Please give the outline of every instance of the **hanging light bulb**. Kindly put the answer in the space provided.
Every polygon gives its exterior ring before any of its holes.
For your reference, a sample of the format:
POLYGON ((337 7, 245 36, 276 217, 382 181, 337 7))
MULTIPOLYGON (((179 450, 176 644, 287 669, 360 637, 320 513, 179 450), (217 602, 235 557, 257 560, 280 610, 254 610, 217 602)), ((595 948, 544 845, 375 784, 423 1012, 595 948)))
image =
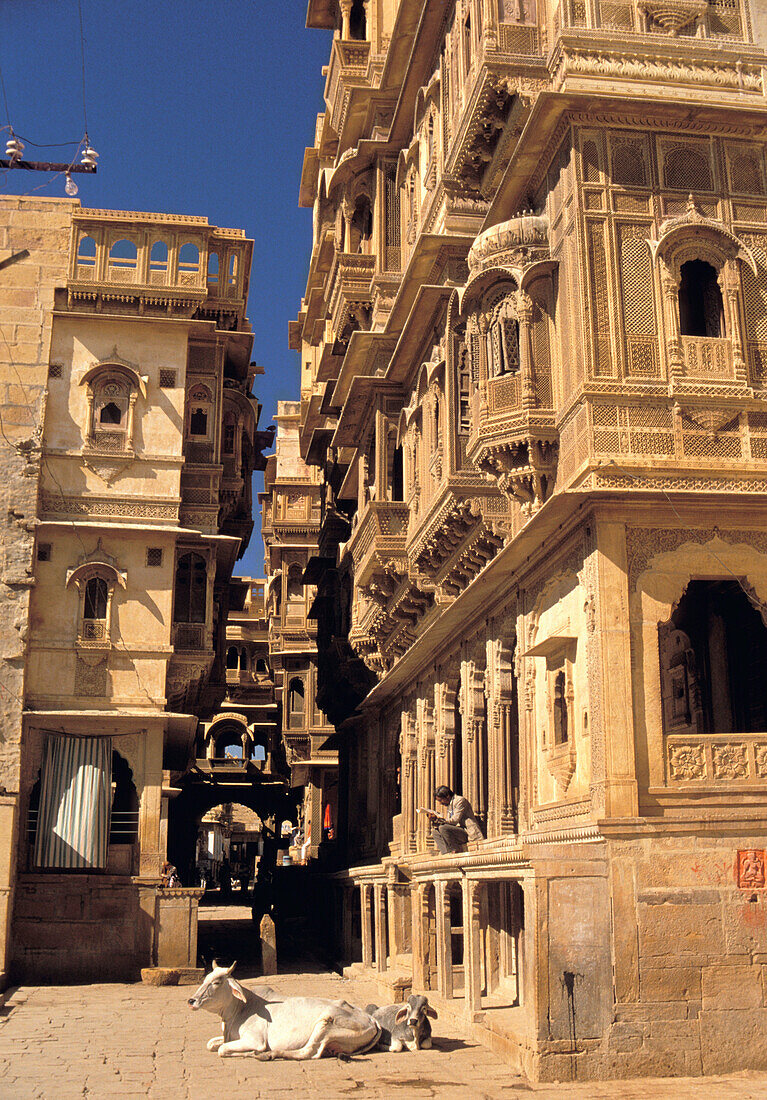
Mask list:
POLYGON ((72 179, 68 171, 66 174, 65 192, 68 196, 73 197, 77 195, 79 190, 77 184, 72 179))
POLYGON ((6 145, 6 157, 10 160, 12 165, 16 161, 21 159, 24 149, 24 145, 15 135, 11 129, 6 145))

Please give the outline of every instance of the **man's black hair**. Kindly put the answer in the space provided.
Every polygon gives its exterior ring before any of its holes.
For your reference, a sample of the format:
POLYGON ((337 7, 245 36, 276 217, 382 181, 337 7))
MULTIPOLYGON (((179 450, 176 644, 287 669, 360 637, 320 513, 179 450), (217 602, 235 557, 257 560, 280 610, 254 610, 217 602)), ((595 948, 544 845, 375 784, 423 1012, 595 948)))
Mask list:
POLYGON ((445 785, 440 785, 435 792, 435 798, 442 800, 452 798, 454 793, 450 788, 445 785))

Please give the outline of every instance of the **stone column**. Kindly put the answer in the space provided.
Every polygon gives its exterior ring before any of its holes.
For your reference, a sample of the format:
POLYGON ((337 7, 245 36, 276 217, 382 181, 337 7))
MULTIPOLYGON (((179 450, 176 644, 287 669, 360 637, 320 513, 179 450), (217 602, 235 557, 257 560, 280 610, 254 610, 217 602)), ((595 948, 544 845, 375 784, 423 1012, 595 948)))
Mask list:
POLYGON ((661 281, 666 320, 666 342, 670 379, 673 383, 675 378, 680 378, 683 374, 684 361, 679 326, 679 278, 674 276, 670 270, 665 269, 661 277, 661 281))
POLYGON ((426 888, 421 882, 413 886, 411 895, 412 915, 412 966, 413 988, 422 991, 426 986, 426 888))
POLYGON ((638 800, 635 757, 629 616, 628 569, 625 527, 622 523, 600 521, 597 526, 596 538, 598 595, 594 621, 593 642, 598 648, 599 682, 590 684, 590 691, 602 691, 602 729, 592 730, 592 759, 604 758, 604 776, 593 775, 594 784, 604 781, 604 816, 609 817, 635 817, 638 812, 638 800), (596 737, 602 740, 602 753, 597 753, 596 737))
POLYGON ((387 971, 386 922, 386 886, 376 883, 373 888, 374 906, 375 965, 375 969, 379 972, 387 971))
POLYGON ((353 885, 344 881, 341 885, 341 943, 342 961, 349 963, 353 962, 353 914, 352 910, 355 900, 353 885))
POLYGON ((447 890, 448 884, 442 880, 436 882, 437 956, 438 990, 445 999, 453 998, 452 943, 449 898, 447 890))
POLYGON ((483 755, 486 750, 485 737, 485 707, 483 677, 472 660, 463 660, 462 664, 461 679, 461 703, 464 771, 463 783, 464 789, 462 793, 469 799, 477 816, 486 824, 486 793, 483 788, 482 777, 482 763, 483 755))
POLYGON ((743 333, 741 323, 737 275, 737 270, 730 270, 730 262, 722 268, 719 279, 726 311, 726 335, 729 336, 732 344, 734 373, 736 381, 743 384, 747 383, 747 371, 744 353, 743 333))
POLYGON ((353 3, 353 0, 339 0, 342 18, 341 41, 348 41, 350 38, 350 16, 353 3))
POLYGON ((481 896, 483 885, 480 881, 465 879, 463 885, 464 965, 465 1011, 468 1018, 472 1021, 476 1014, 481 1011, 482 979, 481 972, 481 896))
POLYGON ((126 421, 126 445, 129 450, 132 450, 134 445, 133 434, 134 430, 135 408, 138 394, 136 390, 131 390, 129 398, 129 402, 126 421))
POLYGON ((413 951, 412 924, 412 901, 410 885, 405 883, 397 883, 389 885, 388 903, 389 926, 390 932, 390 957, 393 959, 413 951))
POLYGON ((495 18, 497 6, 497 0, 483 0, 483 33, 485 50, 496 50, 498 45, 497 40, 497 32, 495 18))
POLYGON ((342 211, 344 223, 344 236, 343 251, 348 254, 351 250, 352 231, 352 221, 354 213, 354 208, 351 202, 345 199, 342 205, 342 211))
POLYGON ((362 951, 362 961, 364 969, 372 969, 373 963, 371 895, 370 887, 363 883, 360 887, 361 921, 362 951))
POLYGON ((436 786, 445 785, 455 791, 455 709, 456 693, 444 682, 438 682, 435 686, 435 705, 434 718, 436 749, 434 782, 436 786))
POLYGON ((514 688, 514 676, 511 645, 501 638, 487 641, 488 734, 489 772, 488 813, 488 836, 513 833, 515 826, 515 804, 514 792, 516 772, 516 731, 513 712, 514 688))
MULTIPOLYGON (((427 807, 433 806, 433 798, 435 787, 435 751, 433 743, 425 745, 425 764, 424 777, 425 797, 424 802, 427 807)), ((431 838, 431 825, 424 815, 418 815, 424 819, 424 850, 429 849, 431 838)))
POLYGON ((519 734, 514 705, 505 703, 500 705, 500 732, 504 764, 502 770, 500 831, 504 834, 513 834, 517 829, 517 793, 519 781, 519 759, 518 754, 519 734))
POLYGON ((517 313, 519 324, 519 340, 520 372, 522 407, 528 411, 535 406, 536 400, 534 378, 534 366, 532 348, 532 327, 534 304, 530 296, 525 291, 520 291, 517 295, 517 313))

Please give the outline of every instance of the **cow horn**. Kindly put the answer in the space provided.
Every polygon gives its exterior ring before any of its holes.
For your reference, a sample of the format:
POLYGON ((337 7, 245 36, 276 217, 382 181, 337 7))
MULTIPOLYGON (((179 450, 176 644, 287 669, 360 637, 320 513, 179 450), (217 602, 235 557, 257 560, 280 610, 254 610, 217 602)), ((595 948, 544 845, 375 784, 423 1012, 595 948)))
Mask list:
POLYGON ((219 968, 217 960, 214 958, 212 961, 212 967, 214 970, 219 968))
POLYGON ((229 977, 232 973, 236 965, 236 960, 235 960, 226 972, 229 977))

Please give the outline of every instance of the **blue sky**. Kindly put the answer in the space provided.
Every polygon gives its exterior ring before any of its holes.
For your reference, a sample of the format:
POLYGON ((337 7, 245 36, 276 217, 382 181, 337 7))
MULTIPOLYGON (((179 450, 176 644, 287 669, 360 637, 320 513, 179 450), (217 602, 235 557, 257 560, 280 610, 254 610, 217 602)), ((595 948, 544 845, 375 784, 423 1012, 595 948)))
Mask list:
MULTIPOLYGON (((287 324, 296 316, 305 285, 311 241, 311 211, 297 208, 298 190, 304 147, 313 143, 316 113, 323 109, 321 68, 329 59, 330 33, 305 29, 306 0, 81 0, 85 33, 86 103, 89 136, 100 157, 97 176, 75 176, 83 206, 206 215, 213 224, 243 228, 255 243, 248 312, 255 335, 254 357, 267 371, 257 382, 255 392, 264 405, 260 426, 269 424, 278 400, 298 397, 298 355, 287 348, 287 324)), ((0 57, 11 123, 20 135, 39 144, 79 140, 84 130, 78 0, 3 0, 0 57)), ((63 196, 64 179, 28 173, 7 173, 1 192, 63 196)), ((263 574, 263 549, 257 530, 237 572, 259 576, 263 574)), ((26 159, 67 160, 66 149, 36 150, 27 143, 26 159)), ((0 124, 6 124, 5 107, 0 98, 0 124)), ((253 493, 261 488, 261 475, 256 476, 253 493)))

